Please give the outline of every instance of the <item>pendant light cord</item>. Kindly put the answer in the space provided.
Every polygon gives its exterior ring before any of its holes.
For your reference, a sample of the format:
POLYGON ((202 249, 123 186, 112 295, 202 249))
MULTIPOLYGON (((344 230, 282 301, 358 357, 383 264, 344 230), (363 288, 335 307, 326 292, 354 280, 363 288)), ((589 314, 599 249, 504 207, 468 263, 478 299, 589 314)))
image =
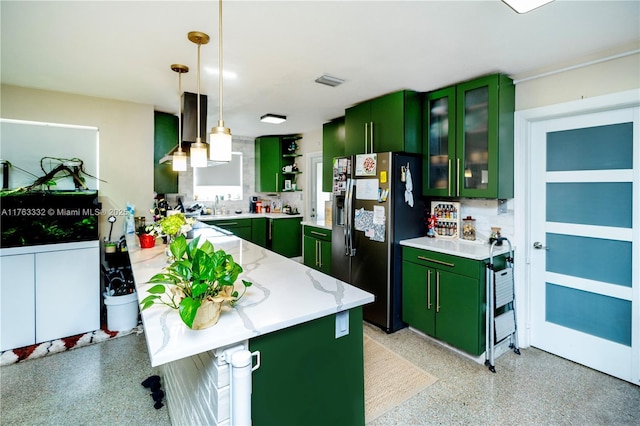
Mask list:
POLYGON ((200 89, 200 54, 201 42, 198 42, 197 47, 198 45, 197 56, 197 138, 196 142, 201 142, 200 127, 200 89))
POLYGON ((222 21, 222 0, 220 0, 219 3, 219 126, 223 128, 223 65, 223 56, 222 21))
POLYGON ((178 94, 178 102, 179 106, 178 117, 178 129, 179 147, 179 151, 182 152, 182 144, 181 146, 182 138, 182 122, 181 118, 182 114, 182 108, 181 95, 182 91, 181 86, 181 78, 182 72, 178 72, 179 77, 178 94))

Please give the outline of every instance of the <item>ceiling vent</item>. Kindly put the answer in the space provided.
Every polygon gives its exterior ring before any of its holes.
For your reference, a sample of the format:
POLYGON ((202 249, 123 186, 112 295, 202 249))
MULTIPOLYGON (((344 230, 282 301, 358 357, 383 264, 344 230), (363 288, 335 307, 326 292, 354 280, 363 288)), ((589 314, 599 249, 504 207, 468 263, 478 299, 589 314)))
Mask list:
POLYGON ((345 80, 327 75, 325 74, 315 80, 316 83, 322 84, 333 87, 339 86, 345 82, 345 80))

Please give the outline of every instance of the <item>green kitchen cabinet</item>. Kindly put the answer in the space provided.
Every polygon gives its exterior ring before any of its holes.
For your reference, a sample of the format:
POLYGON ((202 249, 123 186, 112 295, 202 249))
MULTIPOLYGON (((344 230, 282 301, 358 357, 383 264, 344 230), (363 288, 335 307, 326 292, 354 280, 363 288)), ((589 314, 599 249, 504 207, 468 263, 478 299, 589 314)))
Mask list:
POLYGON ((327 274, 331 274, 331 237, 332 231, 322 228, 310 226, 304 226, 303 245, 303 264, 327 274))
POLYGON ((252 219, 246 218, 248 219, 225 219, 205 221, 206 224, 213 225, 231 232, 236 236, 240 238, 248 241, 252 241, 252 219))
POLYGON ((254 426, 289 426, 364 425, 364 383, 362 306, 349 310, 349 334, 335 338, 336 314, 309 321, 299 325, 253 338, 249 342, 251 352, 260 351, 261 365, 252 374, 251 417, 254 426))
POLYGON ((259 137, 255 139, 255 187, 257 192, 280 192, 283 184, 282 171, 282 148, 280 136, 266 136, 264 137, 259 137))
POLYGON ((170 163, 159 164, 159 160, 170 152, 178 143, 178 119, 175 115, 156 111, 154 114, 154 176, 154 191, 159 194, 178 193, 178 173, 173 171, 170 163))
POLYGON ((322 151, 323 155, 322 178, 322 192, 333 192, 333 158, 337 157, 341 157, 345 155, 345 116, 335 119, 323 125, 323 140, 322 151))
POLYGON ((345 155, 382 152, 398 152, 421 153, 422 149, 420 120, 421 120, 419 96, 415 91, 404 90, 376 98, 356 105, 346 110, 345 115, 345 155))
POLYGON ((252 218, 251 221, 252 229, 252 233, 251 242, 252 242, 262 247, 267 247, 267 220, 264 216, 260 218, 252 218))
MULTIPOLYGON (((403 321, 426 334, 473 355, 479 356, 485 351, 486 267, 487 260, 476 260, 429 251, 404 246, 403 250, 402 273, 402 299, 403 321)), ((504 255, 493 258, 497 269, 504 267, 504 255)))
POLYGON ((514 130, 515 90, 512 80, 502 74, 494 74, 429 93, 424 97, 423 114, 423 196, 445 196, 475 198, 513 198, 514 130))
POLYGON ((290 218, 268 218, 268 247, 273 251, 286 257, 294 257, 301 256, 302 252, 301 217, 294 217, 290 218))

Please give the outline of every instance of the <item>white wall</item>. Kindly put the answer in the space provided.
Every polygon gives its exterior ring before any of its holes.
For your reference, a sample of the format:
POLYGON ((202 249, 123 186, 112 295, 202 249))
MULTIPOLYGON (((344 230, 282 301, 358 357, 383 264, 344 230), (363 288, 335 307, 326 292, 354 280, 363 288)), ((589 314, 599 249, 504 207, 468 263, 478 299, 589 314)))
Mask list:
MULTIPOLYGON (((100 137, 99 158, 100 178, 107 182, 101 182, 99 195, 104 212, 123 210, 128 202, 135 205, 137 215, 151 217, 149 210, 152 205, 153 198, 154 106, 56 92, 1 85, 0 116, 4 118, 75 125, 94 126, 98 128, 100 137)), ((124 225, 124 216, 117 215, 112 238, 120 238, 124 225)), ((106 214, 99 219, 101 237, 108 235, 109 226, 106 214)))
POLYGON ((526 80, 520 76, 514 76, 515 81, 524 80, 516 85, 516 111, 556 104, 635 89, 640 87, 640 54, 636 53, 616 59, 606 61, 599 63, 549 75, 543 77, 526 80))

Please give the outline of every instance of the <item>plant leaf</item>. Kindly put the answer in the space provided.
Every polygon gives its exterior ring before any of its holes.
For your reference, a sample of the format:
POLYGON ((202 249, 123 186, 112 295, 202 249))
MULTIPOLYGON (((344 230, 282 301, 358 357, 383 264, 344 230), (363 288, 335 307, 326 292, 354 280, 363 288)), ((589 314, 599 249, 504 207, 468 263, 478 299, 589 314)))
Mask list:
POLYGON ((166 274, 160 273, 155 275, 147 282, 152 283, 165 283, 174 284, 180 281, 179 280, 179 279, 174 276, 170 274, 166 274))
POLYGON ((252 286, 253 283, 245 280, 243 278, 242 282, 245 287, 249 287, 252 286))
POLYGON ((187 297, 180 302, 179 311, 180 316, 184 323, 190 328, 192 328, 194 319, 196 318, 197 311, 201 304, 200 300, 187 297))
POLYGON ((186 249, 187 254, 187 258, 191 261, 193 257, 193 253, 198 249, 198 245, 200 237, 201 236, 198 236, 188 243, 187 247, 187 251, 186 249))
POLYGON ((186 239, 184 235, 180 235, 170 243, 170 250, 173 256, 177 260, 181 260, 186 252, 187 244, 186 239))
MULTIPOLYGON (((160 284, 157 284, 147 290, 148 293, 155 294, 161 294, 165 293, 166 290, 164 285, 160 284)), ((146 298, 153 297, 158 297, 156 296, 150 296, 146 298)), ((146 300, 146 299, 147 298, 143 299, 146 300)))

